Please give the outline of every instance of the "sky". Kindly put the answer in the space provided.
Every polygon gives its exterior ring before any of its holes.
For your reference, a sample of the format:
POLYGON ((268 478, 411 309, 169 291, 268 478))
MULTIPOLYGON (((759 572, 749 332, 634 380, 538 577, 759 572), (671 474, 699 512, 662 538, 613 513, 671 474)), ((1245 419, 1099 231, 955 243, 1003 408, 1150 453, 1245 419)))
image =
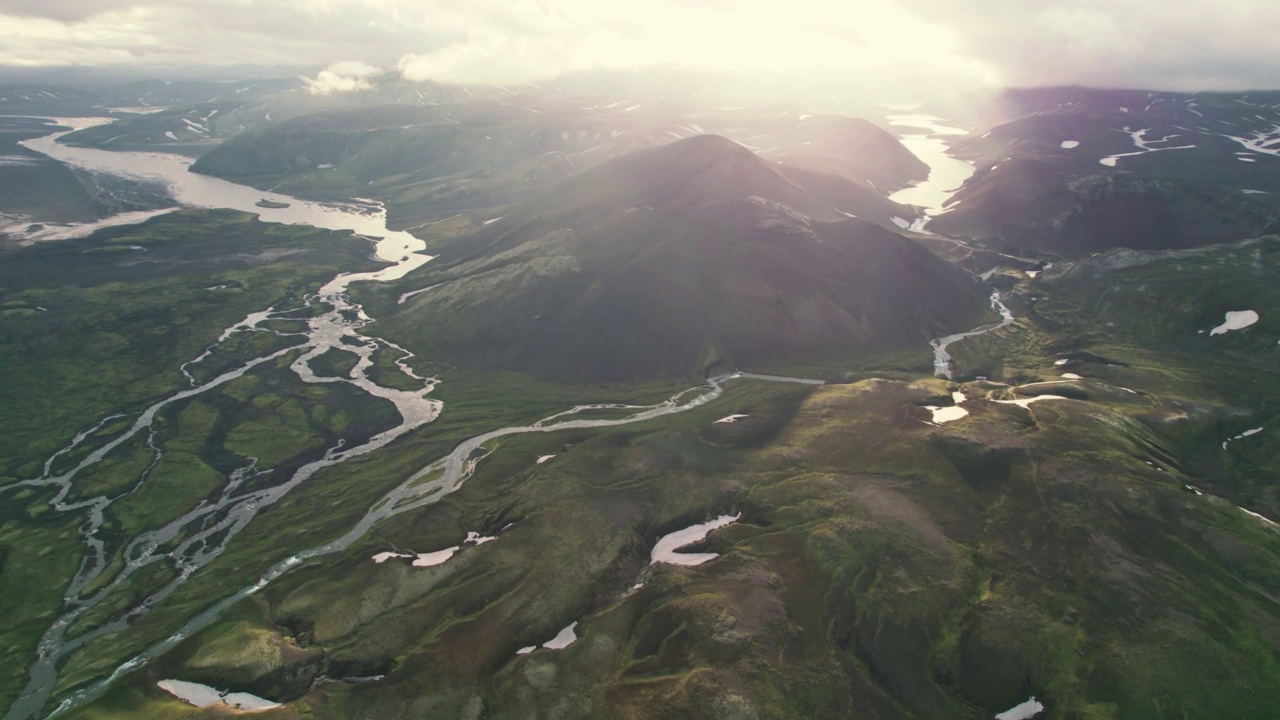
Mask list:
POLYGON ((769 0, 65 0, 0 0, 0 67, 80 66, 154 69, 236 65, 309 69, 308 86, 319 94, 365 89, 385 76, 413 81, 507 84, 544 81, 576 72, 683 68, 830 77, 874 77, 886 82, 943 84, 949 86, 1034 86, 1067 84, 1178 90, 1273 88, 1280 84, 1280 45, 1272 37, 1280 22, 1280 2, 1273 0, 769 0))

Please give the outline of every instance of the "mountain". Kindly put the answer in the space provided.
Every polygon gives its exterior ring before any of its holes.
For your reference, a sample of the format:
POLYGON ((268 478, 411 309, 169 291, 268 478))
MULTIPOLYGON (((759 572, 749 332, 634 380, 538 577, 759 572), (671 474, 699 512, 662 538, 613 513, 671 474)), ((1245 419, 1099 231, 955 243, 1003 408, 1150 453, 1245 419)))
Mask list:
POLYGON ((779 161, 789 166, 832 173, 868 182, 886 194, 927 178, 929 171, 927 166, 888 132, 866 119, 831 115, 803 117, 795 127, 795 140, 801 146, 780 156, 779 161))
MULTIPOLYGON (((927 176, 929 170, 891 134, 864 119, 809 115, 798 108, 742 109, 618 101, 609 103, 546 92, 496 97, 478 97, 435 104, 374 105, 299 114, 300 104, 270 106, 276 121, 262 123, 260 114, 247 128, 201 156, 192 170, 238 182, 321 199, 380 197, 397 227, 412 227, 460 212, 499 215, 504 207, 529 200, 567 177, 629 154, 702 134, 719 134, 737 141, 772 164, 788 167, 793 181, 805 186, 822 186, 828 204, 891 228, 891 217, 913 218, 914 210, 887 202, 888 193, 927 176)), ((185 116, 155 120, 137 133, 158 139, 160 126, 180 139, 189 136, 185 116)), ((111 137, 103 130, 93 140, 111 137)), ((201 115, 208 110, 183 110, 201 115)))
POLYGON ((850 218, 791 181, 747 149, 720 136, 695 137, 621 158, 575 177, 445 251, 415 283, 428 290, 409 298, 398 312, 379 321, 379 329, 416 350, 487 369, 517 369, 560 379, 625 380, 693 376, 728 367, 754 368, 903 349, 924 350, 930 337, 970 328, 985 319, 987 288, 915 243, 867 221, 850 218))
POLYGON ((1111 248, 1158 249, 1184 248, 1254 237, 1280 228, 1274 198, 1280 189, 1280 94, 1189 94, 1059 88, 1005 93, 996 104, 1008 118, 983 135, 954 144, 954 153, 977 166, 976 174, 954 197, 952 208, 929 225, 934 232, 1001 243, 1008 248, 1035 248, 1075 258, 1111 248))
POLYGON ((277 79, 250 79, 232 82, 136 82, 121 85, 94 97, 98 104, 85 114, 98 115, 109 114, 120 119, 111 124, 84 129, 64 138, 68 144, 114 150, 161 149, 197 156, 217 148, 219 143, 245 131, 266 127, 297 117, 328 114, 359 114, 363 108, 385 108, 407 103, 408 109, 471 98, 463 88, 424 83, 407 87, 396 84, 351 94, 311 94, 297 78, 277 79))

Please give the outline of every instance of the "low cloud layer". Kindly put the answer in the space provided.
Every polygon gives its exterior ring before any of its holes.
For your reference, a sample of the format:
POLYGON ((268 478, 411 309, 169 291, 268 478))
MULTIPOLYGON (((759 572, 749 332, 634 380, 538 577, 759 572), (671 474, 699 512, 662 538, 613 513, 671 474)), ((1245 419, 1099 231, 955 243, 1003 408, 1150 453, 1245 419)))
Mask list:
POLYGON ((1114 87, 1180 90, 1218 89, 1225 90, 1276 88, 1280 85, 1280 47, 1274 31, 1280 26, 1280 4, 1272 0, 1074 0, 1067 2, 1028 2, 1020 0, 898 0, 902 7, 918 15, 930 17, 958 34, 964 54, 994 69, 1004 84, 1024 86, 1074 84, 1114 87))
POLYGON ((323 67, 306 84, 314 94, 365 89, 385 70, 413 80, 499 84, 540 81, 579 71, 676 67, 892 78, 927 78, 954 84, 1050 85, 1064 83, 1178 89, 1232 89, 1275 85, 1280 77, 1280 43, 1273 42, 1272 29, 1280 25, 1280 6, 1270 0, 1222 0, 1213 4, 1189 0, 1068 0, 1032 4, 1019 0, 788 0, 650 0, 630 2, 587 0, 197 0, 181 3, 137 0, 0 0, 0 18, 7 30, 0 39, 0 64, 17 66, 78 65, 184 66, 245 64, 323 67))
POLYGON ((331 65, 318 73, 315 78, 303 78, 308 93, 318 95, 371 89, 373 85, 372 79, 383 72, 378 67, 358 61, 345 61, 331 65))

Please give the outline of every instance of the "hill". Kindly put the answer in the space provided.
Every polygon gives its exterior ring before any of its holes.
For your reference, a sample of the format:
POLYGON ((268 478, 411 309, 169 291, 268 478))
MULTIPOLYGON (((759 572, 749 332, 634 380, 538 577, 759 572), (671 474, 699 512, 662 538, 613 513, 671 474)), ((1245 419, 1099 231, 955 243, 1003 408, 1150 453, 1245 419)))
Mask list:
POLYGON ((927 178, 929 171, 927 166, 898 141, 896 137, 866 119, 831 115, 823 115, 801 118, 795 129, 795 137, 800 146, 781 155, 780 162, 794 167, 837 174, 869 182, 875 187, 887 193, 927 178))
POLYGON ((379 329, 414 349, 486 369, 517 369, 560 379, 623 380, 701 375, 716 368, 764 366, 926 346, 928 338, 972 327, 984 319, 987 291, 975 278, 939 259, 915 243, 867 221, 850 218, 791 181, 743 147, 719 136, 699 136, 621 158, 575 177, 468 238, 448 247, 424 275, 403 288, 432 288, 407 299, 401 309, 379 322, 379 329))
POLYGON ((1008 248, 1033 248, 1075 258, 1116 247, 1143 249, 1184 248, 1251 238, 1280 228, 1273 197, 1280 191, 1280 115, 1275 94, 1189 94, 1061 88, 1006 92, 996 103, 1007 119, 983 134, 954 145, 956 155, 976 165, 977 173, 954 198, 953 208, 929 225, 934 232, 1002 243, 1008 248))

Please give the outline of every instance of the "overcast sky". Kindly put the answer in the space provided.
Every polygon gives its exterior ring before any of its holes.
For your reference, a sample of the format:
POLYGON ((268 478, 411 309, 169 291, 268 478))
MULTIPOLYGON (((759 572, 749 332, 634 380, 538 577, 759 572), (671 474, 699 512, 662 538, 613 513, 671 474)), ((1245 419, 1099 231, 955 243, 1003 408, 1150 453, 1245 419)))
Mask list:
POLYGON ((576 71, 681 66, 698 68, 945 78, 949 82, 1018 86, 1075 83, 1099 86, 1163 89, 1242 89, 1280 86, 1279 1, 1271 0, 842 0, 147 0, 0 0, 0 64, 14 66, 103 66, 182 67, 237 64, 326 68, 311 77, 316 91, 339 91, 366 87, 381 73, 396 72, 411 80, 508 83, 545 80, 576 71))

